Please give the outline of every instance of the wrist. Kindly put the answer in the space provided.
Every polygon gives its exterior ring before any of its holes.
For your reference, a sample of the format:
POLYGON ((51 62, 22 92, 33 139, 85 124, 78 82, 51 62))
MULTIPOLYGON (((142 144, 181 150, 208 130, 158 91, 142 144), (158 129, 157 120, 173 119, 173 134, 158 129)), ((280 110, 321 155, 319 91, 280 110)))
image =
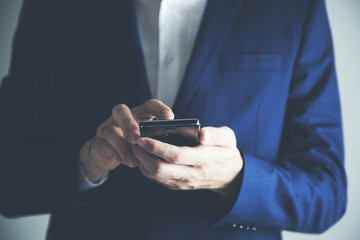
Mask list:
POLYGON ((88 166, 91 165, 91 162, 84 164, 83 160, 80 160, 80 164, 85 176, 91 183, 96 184, 100 182, 104 178, 105 178, 108 173, 107 171, 102 171, 93 166, 88 166))
POLYGON ((230 207, 234 204, 237 199, 241 187, 243 175, 243 159, 242 155, 240 151, 238 151, 240 157, 238 159, 235 170, 235 174, 231 181, 227 183, 220 188, 212 190, 215 192, 219 195, 225 204, 230 207))
POLYGON ((83 170, 84 174, 89 181, 94 184, 99 183, 102 179, 106 177, 108 173, 108 171, 102 169, 97 166, 91 161, 91 157, 89 153, 89 152, 91 141, 88 141, 83 147, 80 152, 80 166, 83 170))
POLYGON ((241 183, 241 174, 239 173, 231 182, 222 188, 212 190, 215 192, 220 195, 220 196, 224 201, 227 205, 231 205, 236 201, 239 191, 241 183))

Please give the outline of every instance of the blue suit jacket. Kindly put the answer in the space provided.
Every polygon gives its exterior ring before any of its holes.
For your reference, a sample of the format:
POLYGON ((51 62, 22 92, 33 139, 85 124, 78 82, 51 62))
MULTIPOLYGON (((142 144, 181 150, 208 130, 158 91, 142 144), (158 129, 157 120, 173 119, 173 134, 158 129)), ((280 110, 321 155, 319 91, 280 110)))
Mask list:
POLYGON ((78 153, 85 141, 93 136, 98 125, 109 117, 113 105, 124 103, 131 107, 141 104, 150 97, 135 21, 133 1, 97 0, 25 0, 14 44, 11 68, 0 89, 0 211, 7 216, 18 216, 50 212, 52 216, 47 239, 281 239, 281 229, 304 232, 322 232, 336 222, 344 213, 346 202, 346 180, 343 163, 343 149, 340 110, 330 31, 323 0, 209 0, 191 59, 173 109, 177 118, 195 117, 200 119, 203 126, 228 126, 236 132, 238 147, 244 156, 244 168, 238 197, 232 209, 224 212, 216 195, 208 191, 171 191, 147 180, 135 169, 120 167, 113 171, 109 180, 101 187, 86 194, 79 194, 77 187, 78 153))

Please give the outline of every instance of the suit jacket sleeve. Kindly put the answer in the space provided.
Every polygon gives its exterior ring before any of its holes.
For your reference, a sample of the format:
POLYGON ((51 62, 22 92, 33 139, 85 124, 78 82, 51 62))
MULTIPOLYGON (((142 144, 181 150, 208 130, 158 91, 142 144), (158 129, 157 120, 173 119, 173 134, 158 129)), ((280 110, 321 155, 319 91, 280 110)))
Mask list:
POLYGON ((58 209, 68 208, 79 204, 77 179, 79 150, 89 136, 75 136, 64 138, 54 138, 52 123, 53 123, 53 110, 51 106, 51 87, 48 80, 49 76, 48 72, 50 67, 47 62, 47 49, 44 31, 46 26, 43 20, 44 14, 42 10, 46 3, 37 0, 33 1, 24 1, 23 7, 14 41, 11 65, 8 76, 3 80, 0 91, 0 213, 6 216, 14 216, 43 213, 58 209))
POLYGON ((288 99, 281 141, 276 162, 248 154, 244 151, 244 174, 241 189, 234 207, 227 215, 218 221, 215 225, 230 224, 238 223, 247 226, 261 227, 271 229, 283 229, 304 232, 322 232, 331 226, 344 214, 346 202, 346 178, 344 169, 342 133, 340 108, 334 63, 334 58, 329 26, 326 14, 324 1, 312 1, 312 5, 309 11, 306 24, 303 29, 302 40, 298 53, 296 64, 293 70, 293 76, 288 99))

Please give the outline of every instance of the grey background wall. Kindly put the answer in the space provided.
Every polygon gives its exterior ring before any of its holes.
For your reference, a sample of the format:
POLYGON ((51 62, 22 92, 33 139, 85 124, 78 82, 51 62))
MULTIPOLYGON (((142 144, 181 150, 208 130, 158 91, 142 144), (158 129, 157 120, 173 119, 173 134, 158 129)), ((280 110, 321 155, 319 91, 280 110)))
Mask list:
MULTIPOLYGON (((344 127, 346 163, 349 184, 348 189, 348 206, 346 214, 335 226, 325 233, 320 235, 313 235, 284 232, 284 240, 294 239, 303 240, 336 240, 340 239, 353 240, 360 240, 360 229, 359 225, 360 215, 360 189, 359 185, 360 181, 360 146, 359 142, 360 130, 360 62, 359 58, 360 54, 360 0, 326 0, 334 39, 336 59, 342 107, 344 127)), ((6 219, 0 216, 0 240, 39 240, 44 239, 49 218, 47 214, 40 216, 34 216, 15 219, 6 219)), ((12 37, 17 23, 18 13, 21 6, 22 0, 0 0, 0 80, 7 74, 9 63, 12 37)))

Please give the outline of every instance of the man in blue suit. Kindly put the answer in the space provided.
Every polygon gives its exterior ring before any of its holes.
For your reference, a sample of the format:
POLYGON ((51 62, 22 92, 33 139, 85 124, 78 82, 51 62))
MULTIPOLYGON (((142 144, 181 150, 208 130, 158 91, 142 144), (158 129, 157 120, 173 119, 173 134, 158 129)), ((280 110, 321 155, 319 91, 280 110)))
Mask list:
POLYGON ((25 0, 14 44, 11 68, 0 89, 0 212, 9 217, 43 213, 52 213, 47 239, 281 239, 281 230, 318 233, 326 230, 344 214, 346 202, 346 179, 344 168, 341 117, 330 31, 323 0, 290 1, 242 0, 184 1, 184 6, 176 1, 126 1, 65 0, 25 0), (197 117, 205 127, 200 130, 200 145, 195 147, 178 147, 140 136, 138 122, 153 118, 170 119, 197 117), (181 83, 166 83, 178 77, 181 83), (175 29, 166 24, 174 20, 175 29), (178 65, 173 56, 181 58, 178 65), (169 45, 173 39, 183 39, 169 45), (162 100, 148 100, 155 96, 162 100))

